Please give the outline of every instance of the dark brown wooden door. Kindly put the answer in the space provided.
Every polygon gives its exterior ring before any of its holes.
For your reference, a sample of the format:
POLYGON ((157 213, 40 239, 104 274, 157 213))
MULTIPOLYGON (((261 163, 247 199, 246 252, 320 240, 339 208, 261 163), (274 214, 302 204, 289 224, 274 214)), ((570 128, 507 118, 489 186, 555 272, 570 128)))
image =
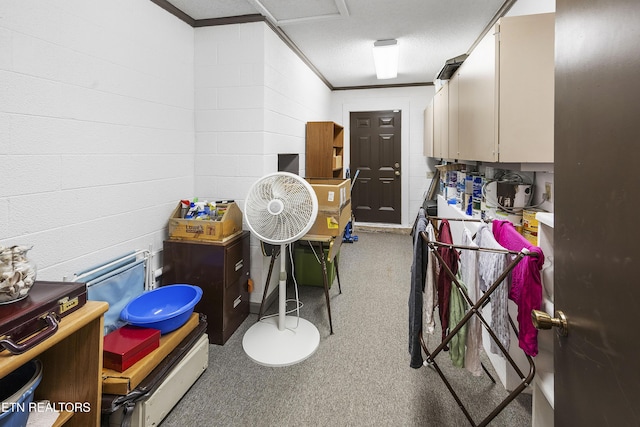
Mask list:
POLYGON ((640 122, 638 118, 640 97, 640 58, 638 54, 640 3, 636 0, 558 0, 556 6, 555 155, 555 277, 555 309, 563 311, 568 319, 568 337, 555 337, 555 426, 640 426, 640 334, 638 324, 640 312, 640 285, 637 278, 640 261, 638 198, 640 189, 637 168, 640 157, 640 122))
POLYGON ((350 113, 350 171, 353 178, 359 169, 358 178, 353 185, 352 196, 352 211, 357 222, 394 223, 401 223, 401 111, 393 111, 355 112, 350 113))

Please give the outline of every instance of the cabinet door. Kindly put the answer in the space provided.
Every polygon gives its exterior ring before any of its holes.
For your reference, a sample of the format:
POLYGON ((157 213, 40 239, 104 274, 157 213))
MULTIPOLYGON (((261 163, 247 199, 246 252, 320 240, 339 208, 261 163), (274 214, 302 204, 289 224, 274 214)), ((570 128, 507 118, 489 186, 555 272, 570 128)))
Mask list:
POLYGON ((499 25, 499 102, 500 110, 499 133, 499 162, 553 162, 554 120, 554 51, 555 13, 542 14, 502 18, 499 25))
POLYGON ((449 136, 448 121, 448 95, 449 91, 447 83, 436 93, 434 100, 434 157, 449 159, 448 140, 449 136))
POLYGON ((458 120, 459 128, 458 139, 460 158, 470 160, 497 161, 497 143, 496 68, 496 42, 492 31, 489 31, 461 66, 458 71, 459 88, 458 93, 458 120))
POLYGON ((423 155, 429 157, 434 157, 434 146, 433 131, 434 133, 433 124, 433 99, 427 107, 424 112, 424 140, 423 155))
POLYGON ((459 122, 458 118, 459 98, 459 79, 456 72, 448 82, 449 93, 448 96, 448 151, 450 159, 460 159, 459 146, 459 122))

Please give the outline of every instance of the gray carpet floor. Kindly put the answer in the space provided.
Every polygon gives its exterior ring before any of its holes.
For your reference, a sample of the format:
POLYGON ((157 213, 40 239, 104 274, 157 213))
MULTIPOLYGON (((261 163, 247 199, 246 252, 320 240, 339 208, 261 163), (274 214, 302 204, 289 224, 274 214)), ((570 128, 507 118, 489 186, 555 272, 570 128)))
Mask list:
MULTIPOLYGON (((323 288, 312 286, 300 286, 301 316, 316 325, 320 333, 320 345, 316 353, 301 363, 286 367, 267 367, 256 364, 246 356, 241 345, 244 333, 257 319, 257 315, 251 314, 224 346, 210 345, 208 368, 162 423, 162 427, 193 425, 200 426, 459 426, 470 425, 434 369, 430 367, 409 368, 408 337, 408 302, 413 238, 407 235, 388 233, 364 233, 356 231, 359 241, 342 246, 339 266, 342 295, 335 281, 330 291, 334 335, 330 334, 323 288)), ((448 359, 448 353, 442 352, 436 359, 477 424, 508 394, 500 383, 494 385, 485 374, 475 378, 465 370, 453 367, 448 359)), ((531 426, 531 395, 521 394, 491 422, 491 426, 531 426)), ((429 347, 433 349, 439 343, 431 337, 429 347)), ((274 303, 268 311, 276 312, 274 303)), ((485 360, 485 364, 491 371, 491 365, 485 360)))

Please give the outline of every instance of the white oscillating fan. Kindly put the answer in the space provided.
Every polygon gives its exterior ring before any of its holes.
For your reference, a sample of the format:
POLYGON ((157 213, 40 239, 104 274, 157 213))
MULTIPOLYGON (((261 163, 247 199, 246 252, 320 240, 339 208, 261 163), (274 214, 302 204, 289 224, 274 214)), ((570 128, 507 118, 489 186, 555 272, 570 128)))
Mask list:
POLYGON ((257 363, 268 366, 287 366, 303 361, 314 353, 319 345, 320 338, 318 329, 307 320, 294 316, 286 316, 286 276, 285 263, 286 245, 303 237, 312 226, 317 216, 318 202, 315 192, 309 183, 297 175, 286 172, 278 172, 264 176, 252 185, 246 198, 244 214, 247 224, 252 232, 263 242, 281 246, 281 264, 279 282, 279 301, 278 316, 261 319, 246 332, 243 338, 243 347, 247 355, 257 363))

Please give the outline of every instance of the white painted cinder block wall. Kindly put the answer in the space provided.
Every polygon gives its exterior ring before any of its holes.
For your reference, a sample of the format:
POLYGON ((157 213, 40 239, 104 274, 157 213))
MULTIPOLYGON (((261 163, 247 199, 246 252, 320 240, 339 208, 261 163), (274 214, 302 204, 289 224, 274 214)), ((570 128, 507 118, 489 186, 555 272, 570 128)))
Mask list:
MULTIPOLYGON (((314 120, 329 120, 330 90, 280 39, 264 22, 195 28, 195 123, 196 129, 195 196, 211 199, 234 199, 244 209, 244 199, 251 185, 262 176, 278 170, 278 154, 300 154, 300 174, 304 177, 305 123, 314 120)), ((251 276, 255 284, 251 299, 253 303, 261 302, 270 259, 263 256, 258 239, 252 235, 251 254, 251 276)), ((277 288, 278 274, 273 274, 270 292, 277 288)))
MULTIPOLYGON (((0 2, 0 183, 0 245, 26 244, 35 246, 29 255, 39 268, 39 280, 58 280, 130 250, 151 248, 160 252, 166 233, 167 218, 178 200, 187 197, 234 198, 242 205, 249 186, 260 176, 277 170, 277 153, 300 153, 300 173, 304 176, 305 122, 331 120, 348 126, 348 110, 403 109, 403 193, 403 223, 410 224, 429 180, 423 179, 429 167, 422 155, 422 113, 434 90, 429 87, 343 91, 332 92, 263 22, 194 29, 147 0, 63 1, 8 0, 0 2)), ((268 265, 256 239, 252 238, 252 276, 256 286, 251 302, 260 302, 268 265)))
POLYGON ((0 184, 0 245, 33 244, 30 258, 38 265, 38 279, 57 280, 133 249, 161 249, 169 214, 186 189, 193 189, 194 137, 193 112, 193 29, 147 0, 69 1, 3 0, 0 4, 0 184))

